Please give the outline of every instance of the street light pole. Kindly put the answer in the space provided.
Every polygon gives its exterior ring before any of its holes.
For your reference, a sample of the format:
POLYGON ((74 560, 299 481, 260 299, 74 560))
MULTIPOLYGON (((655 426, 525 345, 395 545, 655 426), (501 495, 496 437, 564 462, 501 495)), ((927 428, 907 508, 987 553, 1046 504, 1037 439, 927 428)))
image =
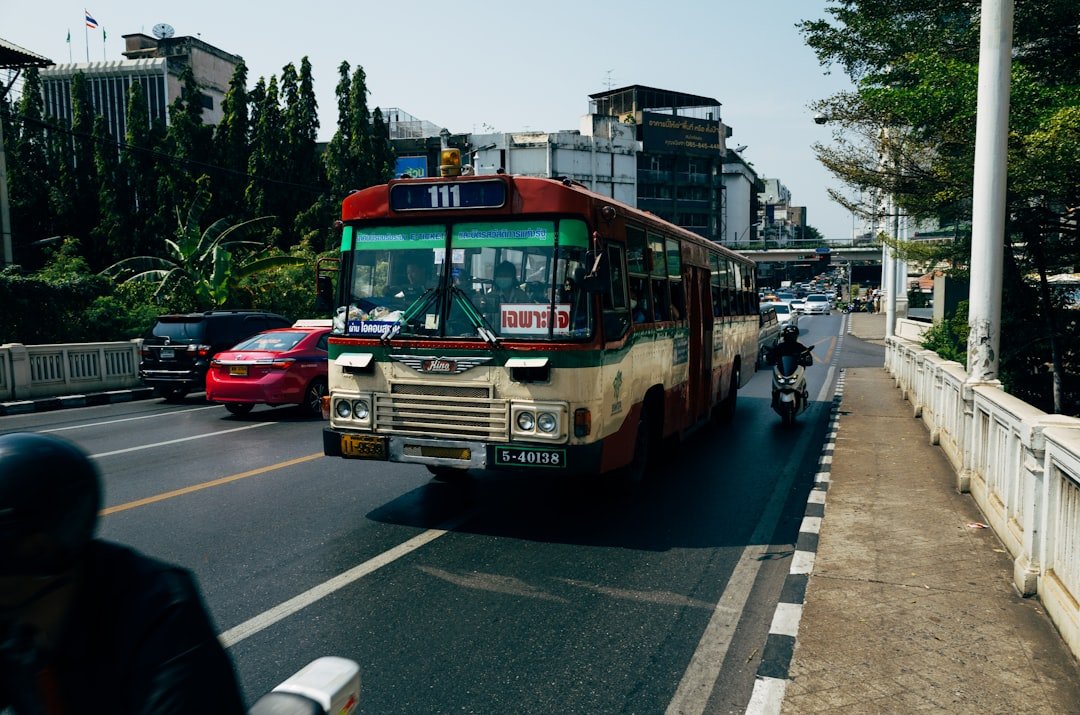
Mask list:
POLYGON ((997 383, 999 356, 1006 184, 1008 127, 1014 0, 982 0, 972 215, 972 236, 967 364, 968 384, 997 383))

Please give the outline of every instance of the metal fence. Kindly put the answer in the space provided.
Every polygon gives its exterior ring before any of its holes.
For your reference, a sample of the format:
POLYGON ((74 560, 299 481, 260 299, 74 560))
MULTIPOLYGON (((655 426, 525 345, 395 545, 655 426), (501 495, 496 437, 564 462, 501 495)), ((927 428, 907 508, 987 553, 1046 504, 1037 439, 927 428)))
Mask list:
POLYGON ((1004 392, 998 385, 971 383, 963 365, 942 359, 934 353, 923 349, 910 332, 898 328, 895 335, 887 340, 886 367, 929 430, 931 442, 941 446, 956 470, 958 490, 970 492, 1014 561, 1013 583, 1024 596, 1038 595, 1069 647, 1080 657, 1080 439, 1080 419, 1046 413, 1004 392))
POLYGON ((39 345, 5 344, 0 346, 0 400, 13 401, 124 389, 141 386, 138 371, 141 339, 125 342, 39 345))

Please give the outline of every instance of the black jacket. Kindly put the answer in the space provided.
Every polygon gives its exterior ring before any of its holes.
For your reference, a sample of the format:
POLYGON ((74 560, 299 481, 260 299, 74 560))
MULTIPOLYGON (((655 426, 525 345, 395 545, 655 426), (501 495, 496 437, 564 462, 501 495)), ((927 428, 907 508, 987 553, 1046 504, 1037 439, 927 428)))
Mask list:
POLYGON ((184 569, 149 558, 130 549, 100 540, 91 545, 86 571, 72 616, 58 646, 48 654, 19 648, 17 637, 0 644, 0 711, 6 703, 21 715, 44 713, 43 699, 62 706, 59 712, 132 714, 241 713, 245 710, 232 665, 219 640, 192 575, 184 569), (43 671, 55 686, 42 689, 43 671))

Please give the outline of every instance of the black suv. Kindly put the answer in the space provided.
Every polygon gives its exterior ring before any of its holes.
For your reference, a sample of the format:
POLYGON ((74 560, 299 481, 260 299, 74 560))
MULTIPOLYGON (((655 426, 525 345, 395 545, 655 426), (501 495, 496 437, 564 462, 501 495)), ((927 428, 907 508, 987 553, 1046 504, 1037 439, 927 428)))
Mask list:
POLYGON ((159 316, 152 330, 143 339, 139 373, 145 384, 167 399, 180 399, 189 392, 205 389, 205 378, 211 360, 217 353, 230 348, 244 339, 261 331, 290 326, 291 322, 279 315, 262 311, 244 310, 218 310, 199 313, 167 315, 159 316))

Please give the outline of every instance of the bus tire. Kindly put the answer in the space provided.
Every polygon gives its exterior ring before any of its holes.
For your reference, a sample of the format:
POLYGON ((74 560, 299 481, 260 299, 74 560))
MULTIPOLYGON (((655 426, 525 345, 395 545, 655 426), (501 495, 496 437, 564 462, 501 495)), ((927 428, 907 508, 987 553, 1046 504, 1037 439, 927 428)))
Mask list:
POLYGON ((716 421, 720 424, 729 424, 733 420, 737 404, 738 391, 741 375, 741 367, 736 363, 733 368, 728 394, 716 407, 716 421))
POLYGON ((468 479, 468 470, 459 468, 429 465, 425 466, 431 474, 434 480, 446 483, 462 483, 468 479))
POLYGON ((631 461, 624 469, 625 481, 629 484, 640 484, 646 481, 653 459, 653 453, 656 446, 655 431, 652 421, 648 402, 644 402, 638 420, 634 443, 634 451, 631 461))

